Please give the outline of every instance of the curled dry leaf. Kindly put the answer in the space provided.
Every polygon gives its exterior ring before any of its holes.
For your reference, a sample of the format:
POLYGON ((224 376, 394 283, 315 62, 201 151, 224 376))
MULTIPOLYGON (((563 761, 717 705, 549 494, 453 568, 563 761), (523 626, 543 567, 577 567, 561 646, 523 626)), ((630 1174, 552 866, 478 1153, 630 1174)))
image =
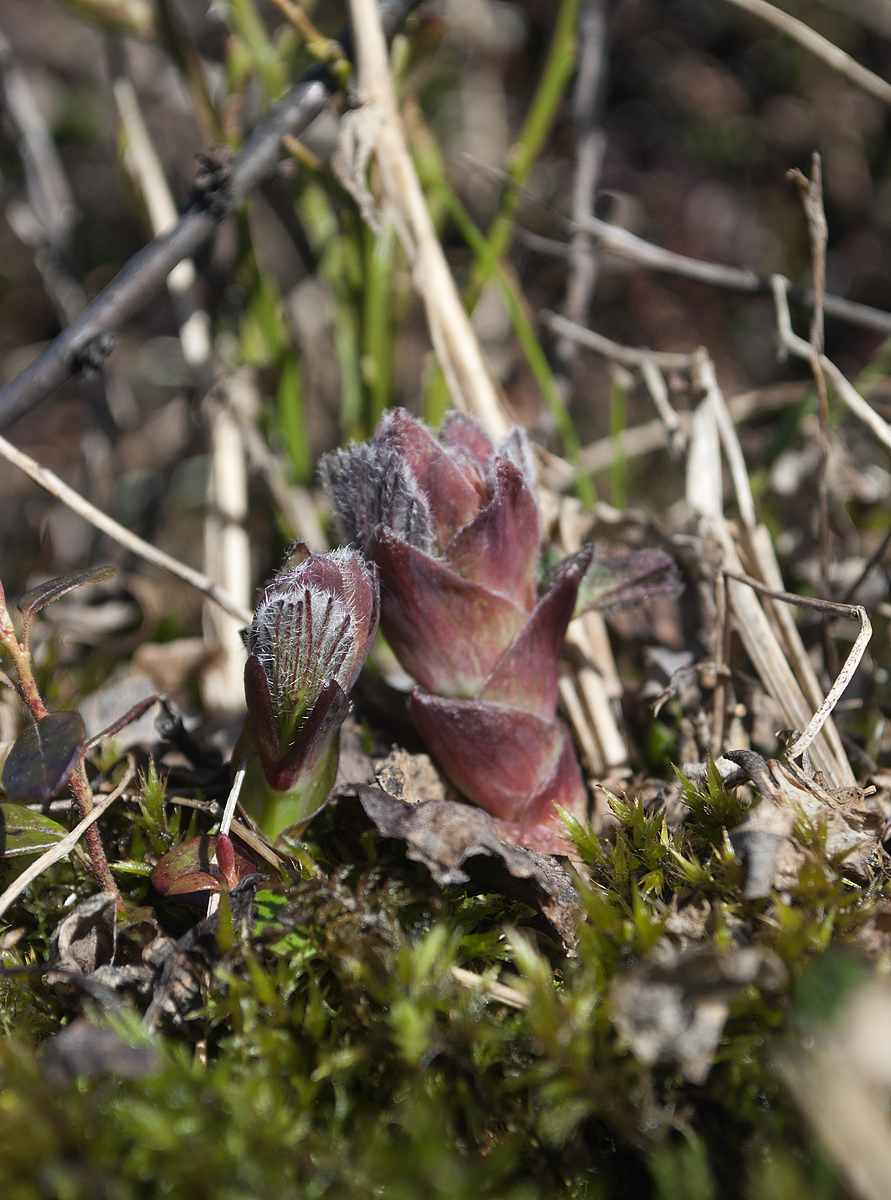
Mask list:
POLYGON ((768 895, 772 888, 789 886, 796 880, 803 858, 803 852, 792 840, 792 830, 797 820, 803 818, 816 830, 822 830, 826 855, 857 881, 867 880, 880 849, 883 821, 880 812, 862 806, 863 793, 852 794, 852 789, 842 789, 837 793, 829 790, 815 778, 808 778, 795 764, 765 759, 751 751, 728 751, 725 756, 738 765, 759 793, 760 800, 748 813, 743 823, 730 833, 731 841, 742 863, 745 874, 744 897, 752 900, 768 895))
POLYGON ((46 1044, 42 1052, 40 1062, 42 1072, 50 1086, 61 1087, 73 1078, 91 1078, 107 1074, 119 1078, 138 1079, 159 1070, 161 1063, 157 1053, 151 1046, 133 1046, 124 1041, 111 1028, 102 1028, 79 1016, 46 1044))
POLYGON ((611 991, 614 1024, 636 1058, 645 1065, 666 1062, 677 1063, 685 1077, 696 1084, 706 1080, 727 1018, 730 1001, 742 987, 752 984, 771 991, 783 985, 787 977, 785 966, 772 951, 753 947, 727 952, 702 947, 681 952, 671 950, 638 966, 620 977, 611 991))
POLYGON ((567 950, 574 949, 579 912, 579 898, 568 872, 557 860, 529 849, 513 847, 501 841, 492 818, 480 809, 449 800, 429 800, 411 803, 370 785, 353 785, 335 794, 339 822, 374 827, 381 836, 404 842, 407 857, 424 865, 440 886, 469 885, 481 891, 501 893, 537 909, 557 934, 567 950))

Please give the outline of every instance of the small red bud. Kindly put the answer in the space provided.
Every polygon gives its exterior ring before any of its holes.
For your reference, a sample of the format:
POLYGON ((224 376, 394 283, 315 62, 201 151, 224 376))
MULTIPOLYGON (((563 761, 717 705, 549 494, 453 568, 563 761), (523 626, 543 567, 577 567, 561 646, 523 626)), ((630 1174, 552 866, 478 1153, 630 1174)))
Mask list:
POLYGON ((216 859, 221 878, 229 890, 236 888, 239 881, 235 866, 234 848, 231 840, 227 834, 219 834, 216 839, 216 859))

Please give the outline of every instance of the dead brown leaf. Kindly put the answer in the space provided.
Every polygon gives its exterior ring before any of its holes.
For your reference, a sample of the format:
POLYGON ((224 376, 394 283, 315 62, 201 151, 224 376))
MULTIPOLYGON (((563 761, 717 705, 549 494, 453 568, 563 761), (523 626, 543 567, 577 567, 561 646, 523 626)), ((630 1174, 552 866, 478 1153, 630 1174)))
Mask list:
POLYGON ((665 1061, 677 1063, 686 1079, 701 1084, 708 1075, 727 1018, 730 1001, 742 987, 752 984, 770 990, 783 985, 787 970, 774 952, 751 947, 742 950, 725 952, 709 948, 664 952, 622 975, 613 987, 611 995, 614 1024, 636 1058, 646 1066, 665 1061))
POLYGON ((412 803, 371 785, 354 785, 334 794, 338 822, 374 827, 381 836, 404 842, 407 857, 424 865, 440 886, 470 885, 481 892, 498 892, 538 910, 558 935, 566 950, 574 949, 579 912, 579 898, 568 871, 555 858, 528 849, 509 846, 500 840, 491 817, 482 810, 464 803, 447 800, 422 800, 412 803))

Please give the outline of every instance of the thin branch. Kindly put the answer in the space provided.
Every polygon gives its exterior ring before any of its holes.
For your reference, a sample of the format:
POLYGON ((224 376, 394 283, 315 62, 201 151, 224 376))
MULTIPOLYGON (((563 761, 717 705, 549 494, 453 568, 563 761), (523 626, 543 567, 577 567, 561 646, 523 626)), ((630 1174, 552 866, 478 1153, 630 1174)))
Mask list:
POLYGON ((31 883, 50 867, 68 855, 80 839, 115 801, 121 796, 134 778, 136 768, 130 758, 124 778, 110 794, 102 799, 78 825, 50 849, 42 855, 15 880, 0 896, 0 918, 4 915, 12 905, 31 883))
POLYGON ((863 66, 833 43, 799 20, 763 0, 727 0, 732 4, 766 21, 789 36, 857 85, 887 103, 891 104, 891 84, 863 66))
MULTIPOLYGON (((7 428, 78 371, 91 347, 137 312, 164 284, 170 272, 181 260, 194 254, 212 235, 219 224, 255 187, 277 171, 283 135, 298 135, 322 112, 337 83, 326 67, 315 66, 270 112, 247 139, 221 187, 211 195, 203 195, 194 200, 180 218, 175 228, 142 248, 84 311, 26 368, 0 390, 0 428, 7 428)), ((383 24, 391 36, 421 0, 381 0, 380 9, 383 24)), ((340 41, 348 53, 345 37, 340 41)))
MULTIPOLYGON (((593 213, 606 141, 599 119, 608 52, 609 29, 613 0, 585 0, 579 18, 579 61, 574 91, 575 163, 573 181, 572 214, 577 223, 593 213)), ((568 277, 564 310, 567 319, 581 323, 585 323, 596 284, 598 263, 590 233, 580 228, 573 236, 570 245, 568 277)), ((558 343, 556 356, 562 375, 569 377, 573 372, 577 351, 572 339, 565 338, 558 343)))
POLYGON ((551 331, 560 336, 570 338, 607 357, 626 366, 641 367, 647 360, 660 368, 670 370, 685 370, 691 368, 692 355, 682 353, 655 351, 644 348, 629 347, 615 342, 563 316, 544 309, 539 315, 551 331))
POLYGON ((771 599, 827 615, 849 619, 860 619, 861 606, 857 606, 804 596, 770 587, 748 575, 723 568, 723 575, 745 584, 760 594, 771 599))
MULTIPOLYGON (((807 179, 800 170, 794 169, 787 174, 798 186, 807 222, 811 247, 812 273, 815 301, 810 333, 811 363, 819 400, 819 448, 820 456, 818 482, 820 593, 825 600, 830 594, 831 539, 828 486, 829 446, 829 406, 825 375, 821 363, 824 345, 824 329, 823 310, 828 227, 823 204, 822 165, 819 153, 813 152, 811 178, 807 179)), ((827 622, 821 622, 825 666, 830 676, 837 674, 838 665, 827 622)))
POLYGON ((866 562, 860 574, 851 586, 847 589, 842 598, 842 602, 848 602, 852 601, 869 574, 881 561, 891 545, 891 529, 889 529, 879 546, 866 562))
MULTIPOLYGON (((601 247, 618 258, 670 274, 692 279, 725 289, 753 295, 770 295, 772 290, 771 278, 748 269, 692 258, 664 249, 610 223, 591 217, 583 225, 600 241, 601 247)), ((839 297, 827 293, 824 298, 824 312, 829 316, 888 335, 891 331, 891 313, 839 297)), ((569 243, 544 237, 519 228, 516 232, 518 239, 537 252, 562 257, 569 255, 569 243)), ((813 310, 815 302, 814 292, 788 283, 788 296, 790 301, 806 309, 813 310)), ((573 223, 561 218, 569 230, 573 229, 573 223)))
POLYGON ((685 438, 678 415, 671 406, 662 370, 685 370, 691 368, 693 357, 685 354, 661 352, 623 346, 562 316, 543 310, 540 315, 550 330, 567 340, 571 340, 604 355, 612 361, 638 368, 666 430, 669 448, 676 459, 682 454, 685 446, 685 438))
POLYGON ((46 232, 51 246, 58 254, 67 251, 73 226, 78 216, 78 210, 51 136, 27 78, 16 62, 12 48, 4 34, 0 31, 0 73, 4 105, 18 136, 18 149, 24 167, 27 193, 38 220, 46 232))
POLYGON ((182 579, 213 600, 232 616, 246 624, 252 620, 252 613, 227 594, 205 575, 182 563, 135 535, 89 502, 52 472, 18 449, 4 438, 0 437, 0 457, 14 465, 42 488, 102 532, 144 560, 165 570, 182 579))
MULTIPOLYGON (((571 487, 579 469, 595 474, 609 468, 616 451, 616 439, 610 436, 589 444, 582 449, 575 465, 553 455, 546 456, 545 465, 549 486, 558 491, 571 487)), ((731 398, 726 402, 735 424, 741 423, 757 413, 790 406, 801 401, 805 393, 800 383, 767 388, 764 395, 759 391, 749 392, 731 398)), ((669 443, 669 435, 662 419, 656 419, 622 431, 619 436, 623 457, 635 458, 666 447, 669 443)), ((677 414, 681 432, 685 439, 689 436, 691 425, 690 413, 682 412, 677 414)))
MULTIPOLYGON (((887 448, 891 451, 891 427, 867 402, 833 362, 822 354, 819 361, 823 371, 839 397, 847 406, 875 435, 887 448)), ((775 304, 779 342, 782 349, 807 361, 812 362, 813 350, 811 344, 795 334, 792 328, 788 302, 789 281, 782 276, 776 275, 771 278, 775 304)))

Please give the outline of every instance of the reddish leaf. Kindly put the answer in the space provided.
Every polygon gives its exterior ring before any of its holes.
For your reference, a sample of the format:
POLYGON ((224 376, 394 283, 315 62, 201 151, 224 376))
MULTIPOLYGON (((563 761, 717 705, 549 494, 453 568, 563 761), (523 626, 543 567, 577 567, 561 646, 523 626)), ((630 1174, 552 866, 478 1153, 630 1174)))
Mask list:
POLYGON ((494 446, 483 428, 477 421, 470 417, 452 410, 444 418, 440 431, 440 439, 453 450, 459 449, 468 455, 476 465, 481 475, 485 474, 490 459, 494 451, 494 446))
MULTIPOLYGON (((152 887, 162 895, 194 907, 204 907, 208 894, 220 891, 221 870, 217 863, 212 863, 217 844, 217 837, 202 835, 181 843, 165 853, 155 866, 151 876, 152 887)), ((229 876, 237 882, 256 872, 256 865, 234 848, 229 876)), ((233 847, 228 836, 225 840, 233 847)))
POLYGON ((478 471, 465 459, 461 461, 451 454, 426 427, 402 409, 396 409, 384 416, 374 437, 374 444, 396 450, 411 470, 421 490, 429 501, 434 535, 439 546, 444 547, 456 531, 472 519, 485 499, 485 484, 478 471))
POLYGON ((3 789, 10 798, 21 803, 42 803, 50 799, 64 783, 82 750, 86 736, 83 722, 78 712, 58 712, 49 714, 20 734, 7 755, 0 780, 3 789))
POLYGON ((546 721, 512 707, 491 703, 440 699, 416 688, 412 694, 411 712, 423 740, 452 782, 463 794, 495 816, 511 822, 524 822, 531 801, 537 811, 543 807, 540 797, 551 779, 560 781, 559 795, 555 789, 551 800, 575 811, 584 803, 585 792, 578 766, 553 774, 567 751, 567 732, 560 721, 546 721))
POLYGON ((528 487, 519 468, 505 459, 497 459, 494 468, 495 484, 492 499, 474 518, 455 533, 445 550, 444 559, 463 578, 481 585, 510 599, 528 612, 534 607, 536 596, 536 577, 540 551, 541 525, 537 500, 528 487))
POLYGON ((104 566, 45 581, 18 599, 17 606, 22 613, 33 615, 49 603, 60 598, 69 592, 79 587, 107 582, 117 573, 114 567, 104 566))
POLYGON ((526 612, 511 601, 461 577, 443 563, 402 542, 382 527, 372 541, 370 555, 379 565, 381 577, 381 620, 384 633, 405 668, 429 691, 448 696, 471 697, 477 693, 526 620, 526 612))
POLYGON ((511 646, 500 660, 479 694, 479 701, 493 702, 518 708, 549 721, 554 719, 557 707, 559 662, 568 624, 572 617, 580 576, 573 570, 568 570, 539 604, 511 646))

